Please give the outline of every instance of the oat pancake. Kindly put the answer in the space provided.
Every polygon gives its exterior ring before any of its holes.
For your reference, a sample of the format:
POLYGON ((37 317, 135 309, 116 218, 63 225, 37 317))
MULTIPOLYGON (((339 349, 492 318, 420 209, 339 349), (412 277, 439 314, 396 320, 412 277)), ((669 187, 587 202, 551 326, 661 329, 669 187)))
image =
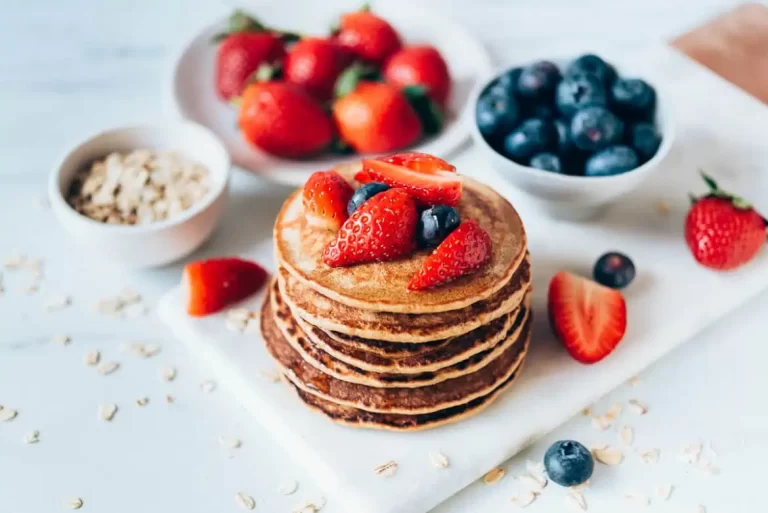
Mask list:
POLYGON ((366 339, 337 332, 323 330, 329 340, 330 352, 336 351, 344 353, 348 352, 357 354, 362 353, 385 359, 399 359, 408 358, 420 355, 425 355, 445 347, 453 338, 449 338, 428 342, 417 343, 397 342, 389 342, 380 340, 366 339))
POLYGON ((435 313, 459 309, 492 296, 507 283, 524 258, 526 250, 526 237, 522 222, 514 208, 494 190, 464 176, 464 192, 457 208, 462 219, 474 219, 491 235, 493 251, 489 264, 476 272, 445 285, 424 291, 408 291, 407 285, 411 278, 420 268, 429 251, 419 251, 405 258, 389 262, 365 263, 343 268, 329 268, 322 260, 322 249, 336 236, 329 231, 312 227, 306 223, 303 211, 301 189, 294 192, 286 201, 277 217, 274 229, 276 261, 304 285, 335 301, 354 308, 382 312, 415 313, 435 313))
POLYGON ((294 318, 290 310, 280 297, 279 289, 273 286, 271 294, 272 307, 277 325, 286 340, 304 361, 320 371, 340 380, 372 387, 391 388, 414 388, 432 385, 478 371, 490 363, 516 342, 528 314, 528 309, 523 305, 517 310, 493 322, 498 325, 485 329, 481 327, 467 335, 458 338, 452 346, 453 350, 448 352, 448 357, 459 355, 450 363, 441 365, 441 361, 429 362, 437 367, 433 370, 418 369, 419 358, 414 358, 408 374, 396 372, 371 372, 354 366, 335 358, 316 345, 307 333, 313 328, 294 318), (482 349, 462 358, 462 352, 472 351, 476 345, 480 345, 482 349))
POLYGON ((392 342, 416 343, 433 341, 458 336, 473 330, 517 308, 520 304, 531 282, 530 268, 526 257, 512 277, 503 287, 489 298, 457 310, 419 315, 361 310, 341 304, 322 295, 304 284, 282 268, 277 273, 280 290, 284 299, 295 313, 311 324, 327 331, 334 331, 364 338, 392 342))
POLYGON ((392 414, 370 412, 330 402, 308 393, 298 388, 285 376, 284 379, 310 409, 327 417, 337 423, 348 426, 393 431, 417 431, 435 428, 444 425, 463 420, 482 411, 510 387, 520 374, 524 365, 524 357, 518 368, 509 378, 488 394, 461 405, 430 413, 414 415, 392 414))
POLYGON ((433 385, 417 388, 377 388, 341 381, 318 370, 305 362, 284 337, 276 323, 271 301, 268 296, 264 303, 261 314, 261 328, 266 348, 292 383, 305 392, 335 403, 368 411, 383 413, 396 413, 412 415, 432 412, 464 404, 489 393, 509 378, 519 365, 526 351, 526 341, 530 330, 531 316, 526 320, 521 330, 520 336, 514 344, 479 371, 433 385))

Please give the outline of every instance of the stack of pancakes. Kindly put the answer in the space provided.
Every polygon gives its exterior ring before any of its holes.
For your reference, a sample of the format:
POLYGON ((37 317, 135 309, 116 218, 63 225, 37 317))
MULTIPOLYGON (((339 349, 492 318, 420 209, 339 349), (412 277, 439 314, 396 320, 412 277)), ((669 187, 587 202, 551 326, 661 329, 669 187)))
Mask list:
POLYGON ((393 430, 416 430, 434 427, 466 417, 482 410, 516 379, 528 350, 531 323, 530 300, 531 275, 524 228, 514 208, 497 193, 473 180, 465 179, 463 197, 457 208, 462 219, 475 219, 491 236, 494 251, 488 264, 474 273, 427 291, 409 292, 406 285, 430 252, 418 252, 397 261, 362 264, 343 268, 331 268, 322 262, 322 251, 335 235, 305 223, 300 189, 288 198, 277 219, 274 232, 278 270, 260 315, 265 345, 304 404, 342 424, 393 430))

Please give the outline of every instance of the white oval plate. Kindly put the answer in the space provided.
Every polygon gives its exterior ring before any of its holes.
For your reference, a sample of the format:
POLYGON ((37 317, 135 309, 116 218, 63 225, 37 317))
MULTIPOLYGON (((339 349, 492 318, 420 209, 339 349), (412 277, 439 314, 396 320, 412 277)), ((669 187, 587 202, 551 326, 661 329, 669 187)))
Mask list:
MULTIPOLYGON (((216 47, 210 39, 226 26, 226 20, 222 19, 199 32, 184 45, 174 62, 169 88, 171 103, 175 113, 208 127, 222 139, 230 154, 235 165, 255 172, 270 180, 294 186, 302 185, 312 172, 359 159, 359 155, 343 157, 331 155, 308 160, 291 160, 278 158, 260 151, 243 140, 237 126, 235 110, 216 96, 214 86, 214 74, 216 47)), ((392 23, 407 44, 428 43, 438 48, 448 63, 453 82, 446 123, 440 134, 417 145, 412 149, 445 157, 464 142, 469 135, 468 124, 461 119, 471 115, 469 102, 470 94, 477 81, 492 71, 491 60, 483 46, 462 27, 435 12, 395 1, 373 3, 373 10, 392 23)), ((265 24, 302 33, 326 35, 341 13, 356 10, 361 4, 361 0, 346 0, 315 2, 306 2, 298 0, 284 0, 257 7, 251 11, 265 24)))

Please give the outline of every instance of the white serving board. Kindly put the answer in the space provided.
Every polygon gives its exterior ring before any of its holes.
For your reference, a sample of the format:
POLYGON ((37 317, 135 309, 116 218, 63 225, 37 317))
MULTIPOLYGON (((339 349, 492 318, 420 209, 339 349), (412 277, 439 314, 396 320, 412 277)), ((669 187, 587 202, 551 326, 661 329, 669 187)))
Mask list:
MULTIPOLYGON (((696 266, 683 241, 682 230, 689 191, 704 191, 696 170, 703 167, 729 189, 744 194, 768 212, 768 147, 762 139, 768 131, 768 108, 677 53, 660 46, 633 57, 637 74, 666 85, 675 107, 678 124, 677 142, 668 160, 650 182, 598 220, 579 224, 550 220, 539 215, 531 203, 490 171, 475 147, 454 159, 460 171, 486 181, 512 200, 521 213, 529 235, 534 277, 534 341, 521 380, 486 411, 467 421, 426 432, 397 434, 340 427, 305 409, 287 387, 264 380, 259 371, 274 368, 257 333, 241 335, 225 330, 223 314, 195 321, 184 314, 180 290, 171 291, 161 304, 161 317, 190 349, 209 363, 221 386, 227 386, 299 463, 307 467, 334 501, 341 501, 350 513, 424 513, 555 427, 701 330, 768 286, 768 254, 765 250, 754 262, 737 272, 718 274, 696 266), (629 329, 624 341, 610 357, 596 365, 586 367, 573 361, 552 337, 546 321, 546 291, 549 278, 560 268, 588 274, 595 259, 609 249, 618 249, 633 257, 639 275, 627 292, 629 329), (372 468, 390 460, 398 461, 399 469, 392 478, 377 477, 372 468), (450 460, 450 467, 441 471, 429 464, 429 452, 440 449, 450 460), (665 200, 673 208, 666 217, 657 212, 655 203, 665 200)), ((264 239, 238 242, 246 255, 271 265, 271 241, 264 239)), ((248 306, 258 310, 261 296, 248 302, 248 306)), ((723 343, 738 345, 737 335, 723 343)))

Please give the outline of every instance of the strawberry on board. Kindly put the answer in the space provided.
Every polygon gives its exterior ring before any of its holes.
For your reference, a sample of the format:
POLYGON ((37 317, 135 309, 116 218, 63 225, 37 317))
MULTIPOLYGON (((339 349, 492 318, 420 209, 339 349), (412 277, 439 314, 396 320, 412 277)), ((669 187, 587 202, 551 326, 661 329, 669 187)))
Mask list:
POLYGON ((555 335, 574 359, 585 364, 597 363, 611 353, 623 338, 626 330, 626 304, 621 292, 601 285, 593 281, 561 270, 550 281, 548 295, 548 307, 550 322, 555 335))
POLYGON ((308 223, 314 226, 325 228, 336 232, 347 218, 347 206, 355 190, 335 171, 319 171, 312 174, 304 186, 302 196, 305 215, 308 223))
POLYGON ((428 45, 415 45, 402 48, 388 59, 383 71, 384 78, 389 82, 403 87, 415 85, 420 85, 425 87, 429 96, 440 106, 444 108, 447 102, 451 87, 451 80, 447 64, 437 49, 428 45))
POLYGON ((282 58, 285 53, 282 34, 269 30, 256 20, 241 11, 237 10, 230 17, 228 31, 215 37, 215 41, 220 43, 216 58, 215 84, 217 93, 222 100, 229 101, 240 95, 247 84, 254 74, 262 64, 273 64, 282 58))
POLYGON ((358 11, 342 15, 335 36, 339 43, 354 55, 363 60, 381 66, 386 59, 400 48, 402 43, 399 36, 393 27, 385 20, 371 13, 369 7, 365 6, 358 11))
POLYGON ((406 153, 406 158, 395 155, 373 159, 366 159, 362 161, 362 169, 355 175, 355 179, 361 183, 378 182, 384 183, 390 186, 406 189, 409 193, 422 204, 433 205, 441 204, 454 206, 459 203, 462 193, 462 179, 455 172, 455 167, 436 157, 427 158, 418 156, 424 154, 406 153))
POLYGON ((186 265, 183 271, 182 283, 187 295, 187 312, 190 316, 199 317, 215 313, 257 292, 266 281, 267 273, 260 265, 254 262, 237 258, 219 258, 193 262, 186 265))
POLYGON ((475 271, 488 262, 491 256, 492 247, 490 235, 472 219, 463 222, 441 242, 433 252, 424 262, 422 268, 413 276, 408 285, 408 289, 415 291, 428 289, 451 281, 475 271))
POLYGON ((415 236, 418 214, 415 202, 403 189, 390 189, 374 196, 364 203, 345 221, 334 240, 323 250, 323 261, 331 267, 347 266, 359 263, 392 260, 408 254, 415 248, 415 236))
POLYGON ((746 201, 720 189, 713 179, 702 173, 703 178, 710 190, 708 195, 700 198, 692 198, 693 203, 687 215, 685 226, 685 240, 696 261, 707 268, 723 271, 736 269, 753 259, 766 243, 766 226, 768 222, 746 201))

